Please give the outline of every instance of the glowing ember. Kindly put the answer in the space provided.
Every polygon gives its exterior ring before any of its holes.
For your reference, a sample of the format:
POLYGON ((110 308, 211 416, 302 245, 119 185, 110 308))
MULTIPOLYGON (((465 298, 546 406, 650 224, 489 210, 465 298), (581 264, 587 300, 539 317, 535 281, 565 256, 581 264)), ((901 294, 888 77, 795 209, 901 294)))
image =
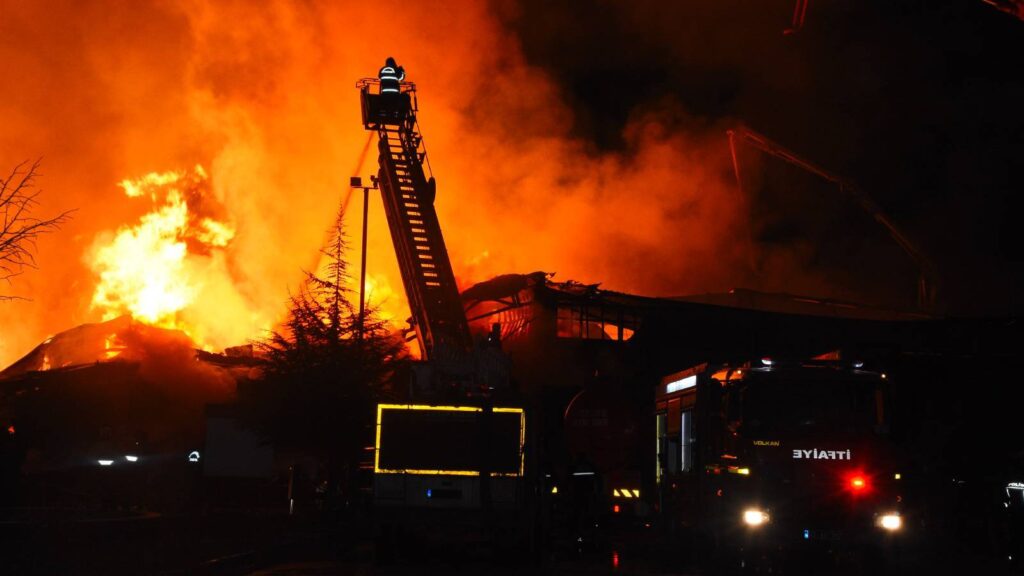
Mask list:
MULTIPOLYGON (((226 247, 235 235, 230 223, 196 213, 197 208, 209 206, 207 175, 199 165, 193 171, 151 173, 134 180, 124 180, 119 184, 129 198, 148 196, 156 205, 154 210, 142 216, 136 225, 119 229, 113 239, 96 249, 90 266, 99 274, 99 282, 93 295, 92 306, 103 311, 104 321, 128 313, 138 319, 153 325, 181 330, 196 336, 178 315, 195 300, 202 287, 203 279, 194 273, 188 261, 190 254, 210 254, 213 250, 226 247)), ((118 354, 108 338, 108 358, 118 354)))

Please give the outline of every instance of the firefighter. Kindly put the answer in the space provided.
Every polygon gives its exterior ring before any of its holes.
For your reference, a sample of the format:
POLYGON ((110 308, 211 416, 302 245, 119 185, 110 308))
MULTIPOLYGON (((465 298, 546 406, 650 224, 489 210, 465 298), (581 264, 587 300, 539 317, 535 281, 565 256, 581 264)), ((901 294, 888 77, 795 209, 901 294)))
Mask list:
POLYGON ((384 66, 379 70, 380 90, 381 94, 400 94, 400 84, 405 78, 404 68, 397 65, 393 57, 388 57, 384 66))

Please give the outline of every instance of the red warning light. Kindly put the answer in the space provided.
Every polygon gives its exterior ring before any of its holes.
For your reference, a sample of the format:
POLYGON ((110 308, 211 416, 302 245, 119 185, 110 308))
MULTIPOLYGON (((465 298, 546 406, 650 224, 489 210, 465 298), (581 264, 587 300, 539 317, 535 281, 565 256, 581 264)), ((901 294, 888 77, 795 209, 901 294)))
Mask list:
POLYGON ((613 512, 616 513, 616 514, 620 512, 620 505, 616 504, 613 507, 613 512))
POLYGON ((869 482, 867 477, 862 474, 854 474, 849 477, 848 482, 848 486, 851 491, 855 493, 865 493, 869 488, 869 482))
POLYGON ((13 435, 16 433, 16 430, 14 425, 10 425, 7 430, 8 434, 13 435))

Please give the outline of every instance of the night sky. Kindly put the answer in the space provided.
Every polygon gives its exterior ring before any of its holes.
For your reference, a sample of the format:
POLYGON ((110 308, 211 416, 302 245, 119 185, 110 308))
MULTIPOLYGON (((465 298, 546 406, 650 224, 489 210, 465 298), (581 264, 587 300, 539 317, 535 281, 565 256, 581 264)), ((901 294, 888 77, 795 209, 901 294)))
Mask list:
MULTIPOLYGON (((575 1, 527 0, 512 7, 499 6, 530 62, 557 78, 575 109, 573 130, 603 150, 621 147, 623 125, 639 110, 666 110, 664 121, 715 126, 744 123, 807 158, 858 183, 935 263, 940 279, 940 308, 954 314, 1021 313, 1022 245, 1019 159, 1024 148, 1024 82, 1019 61, 1024 53, 1024 22, 979 1, 810 2, 804 27, 794 35, 783 35, 792 17, 793 1, 774 0, 756 3, 740 0, 708 2, 595 2, 584 7, 575 1)), ((781 236, 804 236, 814 241, 822 259, 844 259, 859 239, 883 246, 887 239, 873 224, 849 224, 864 217, 855 204, 841 199, 837 190, 793 170, 769 165, 755 208, 751 231, 760 242, 773 242, 781 236), (842 226, 814 226, 815 214, 842 226), (786 202, 778 202, 779 188, 789 188, 786 202)), ((913 265, 898 255, 879 255, 876 263, 869 254, 857 260, 857 273, 913 275, 913 265)))

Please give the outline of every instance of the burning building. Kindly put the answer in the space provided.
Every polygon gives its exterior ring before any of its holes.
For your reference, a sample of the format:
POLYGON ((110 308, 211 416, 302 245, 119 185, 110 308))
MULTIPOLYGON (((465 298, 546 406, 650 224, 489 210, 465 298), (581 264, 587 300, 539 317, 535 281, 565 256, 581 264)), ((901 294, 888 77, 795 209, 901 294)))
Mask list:
POLYGON ((249 378, 253 365, 251 354, 218 355, 197 350, 193 342, 180 331, 158 328, 124 316, 105 322, 80 326, 52 336, 0 374, 0 416, 7 430, 4 460, 16 465, 16 470, 32 480, 21 486, 21 504, 45 501, 49 505, 94 506, 109 499, 135 505, 146 503, 157 509, 180 506, 190 492, 181 488, 190 452, 204 449, 204 411, 208 404, 230 401, 238 381, 249 378), (121 491, 126 480, 149 487, 121 491), (169 489, 166 476, 177 478, 169 489), (100 469, 117 469, 113 476, 100 469))

